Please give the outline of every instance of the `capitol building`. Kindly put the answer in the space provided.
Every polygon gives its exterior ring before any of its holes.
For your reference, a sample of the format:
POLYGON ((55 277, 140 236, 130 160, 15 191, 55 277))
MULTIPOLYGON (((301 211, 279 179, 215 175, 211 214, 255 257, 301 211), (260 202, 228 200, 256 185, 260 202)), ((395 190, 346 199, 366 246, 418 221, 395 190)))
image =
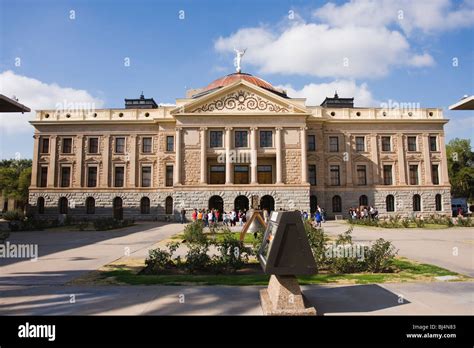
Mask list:
POLYGON ((396 214, 407 216, 451 213, 450 188, 446 159, 444 125, 448 122, 439 108, 396 109, 390 108, 354 107, 354 99, 336 95, 327 98, 318 106, 306 105, 305 98, 290 98, 285 91, 256 76, 239 71, 213 81, 204 88, 191 90, 173 106, 159 106, 153 98, 125 99, 125 108, 80 110, 38 110, 31 124, 35 127, 32 179, 28 201, 37 216, 56 217, 60 214, 81 218, 105 217, 147 219, 161 219, 175 215, 183 208, 189 212, 195 208, 215 208, 226 211, 237 209, 299 210, 313 212, 318 205, 326 210, 328 217, 346 216, 350 207, 375 206, 381 216, 396 214))

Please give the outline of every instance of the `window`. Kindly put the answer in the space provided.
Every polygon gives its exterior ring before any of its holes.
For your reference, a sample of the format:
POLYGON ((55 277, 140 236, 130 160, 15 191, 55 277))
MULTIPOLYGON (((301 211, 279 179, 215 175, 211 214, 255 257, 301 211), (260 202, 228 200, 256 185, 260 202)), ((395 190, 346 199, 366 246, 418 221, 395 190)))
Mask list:
POLYGON ((315 151, 316 149, 316 139, 315 135, 308 135, 308 151, 315 151))
POLYGON ((382 136, 381 139, 382 147, 382 151, 389 152, 387 151, 391 151, 391 137, 389 136, 382 136))
POLYGON ((395 200, 393 195, 387 195, 386 200, 386 211, 389 212, 394 212, 395 210, 395 200))
POLYGON ((409 169, 410 185, 417 185, 419 184, 418 175, 418 165, 411 165, 410 164, 409 169))
POLYGON ((165 201, 165 213, 168 214, 172 214, 173 212, 173 198, 170 196, 168 196, 165 201))
POLYGON ((249 182, 249 166, 243 165, 235 165, 234 168, 234 183, 237 184, 248 184, 249 182))
POLYGON ((441 194, 436 194, 435 199, 435 207, 436 211, 442 211, 442 198, 441 194))
POLYGON ((361 195, 359 198, 359 206, 368 206, 368 197, 365 195, 361 195))
POLYGON ((147 197, 142 197, 140 201, 140 210, 141 214, 150 214, 150 199, 147 197))
POLYGON ((123 137, 118 137, 116 138, 115 139, 115 152, 121 154, 125 153, 125 138, 123 137))
POLYGON ((88 197, 86 200, 86 214, 95 214, 95 199, 92 197, 88 197))
POLYGON ((169 187, 172 186, 173 186, 173 166, 166 166, 166 180, 165 185, 169 187))
POLYGON ((37 201, 37 204, 38 214, 44 214, 45 208, 45 201, 43 197, 39 197, 37 201))
POLYGON ((260 147, 262 148, 271 147, 273 146, 272 139, 272 131, 260 131, 260 147))
POLYGON ((416 136, 408 136, 407 139, 408 147, 408 151, 417 151, 416 140, 417 140, 416 136))
POLYGON ((59 200, 58 205, 59 209, 59 213, 62 214, 67 214, 68 212, 68 199, 65 197, 61 197, 59 200))
POLYGON ((356 151, 359 152, 364 152, 365 150, 365 137, 361 136, 357 136, 356 138, 355 136, 356 146, 356 151))
POLYGON ((71 167, 67 166, 63 166, 65 167, 61 167, 61 187, 69 187, 70 185, 70 181, 71 167))
POLYGON ((41 153, 45 154, 49 153, 49 138, 41 138, 41 153))
POLYGON ((225 182, 225 166, 223 165, 211 165, 210 168, 210 184, 224 184, 225 182))
POLYGON ((383 165, 383 175, 384 185, 393 185, 392 170, 392 165, 383 165))
POLYGON ((310 185, 316 185, 316 165, 310 165, 308 166, 309 174, 309 181, 310 185))
POLYGON ((175 151, 174 150, 174 136, 167 136, 166 139, 166 151, 171 152, 175 151))
POLYGON ((122 166, 116 166, 115 169, 114 182, 114 186, 117 187, 123 187, 124 185, 124 167, 122 166))
POLYGON ((337 195, 332 198, 332 211, 336 213, 337 211, 338 213, 342 212, 342 201, 340 196, 337 195))
POLYGON ((358 185, 367 185, 367 177, 366 166, 364 165, 357 165, 357 171, 358 185))
POLYGON ((87 186, 90 187, 96 187, 97 185, 97 167, 88 167, 87 180, 87 186))
POLYGON ((63 138, 62 143, 62 152, 66 154, 72 153, 72 138, 63 138))
POLYGON ((421 198, 419 194, 415 194, 413 197, 413 211, 421 211, 421 198))
POLYGON ((99 139, 97 138, 90 138, 88 139, 89 145, 88 152, 92 154, 97 154, 99 151, 99 139))
POLYGON ((144 187, 151 187, 152 175, 152 170, 151 166, 143 166, 142 169, 141 177, 142 181, 141 186, 144 187))
POLYGON ((145 153, 151 153, 152 151, 152 138, 150 137, 145 137, 143 138, 142 147, 142 152, 145 153))
POLYGON ((435 136, 431 136, 430 135, 429 140, 430 151, 437 151, 437 137, 435 136))
POLYGON ((237 148, 244 147, 248 147, 248 132, 246 131, 235 131, 235 147, 237 148))
POLYGON ((48 167, 44 166, 40 168, 40 187, 45 187, 47 186, 48 172, 48 167))
POLYGON ((434 164, 431 166, 432 176, 432 181, 433 185, 439 185, 439 166, 438 164, 434 164))
POLYGON ((260 165, 258 166, 257 167, 258 183, 261 184, 271 184, 273 183, 272 174, 272 166, 270 165, 260 165))
POLYGON ((331 136, 333 137, 329 137, 329 152, 339 152, 339 138, 336 136, 331 136))
POLYGON ((330 168, 330 182, 332 186, 339 186, 340 184, 340 170, 339 165, 331 165, 330 168))
POLYGON ((219 148, 223 147, 223 132, 221 131, 210 131, 210 147, 213 148, 219 148))

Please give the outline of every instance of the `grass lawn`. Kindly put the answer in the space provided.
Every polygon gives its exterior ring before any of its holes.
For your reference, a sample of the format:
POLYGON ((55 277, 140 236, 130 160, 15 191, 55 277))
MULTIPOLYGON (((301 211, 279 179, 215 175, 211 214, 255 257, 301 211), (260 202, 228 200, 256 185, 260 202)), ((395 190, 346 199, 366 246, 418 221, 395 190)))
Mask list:
MULTIPOLYGON (((156 285, 233 285, 237 286, 258 285, 268 285, 269 276, 264 274, 198 275, 143 275, 138 273, 143 267, 143 260, 135 260, 131 259, 128 261, 120 260, 105 266, 103 268, 73 282, 77 284, 91 283, 100 284, 156 285)), ((437 281, 434 277, 450 275, 457 276, 459 281, 472 279, 467 277, 437 266, 419 263, 403 258, 396 258, 395 265, 400 271, 392 273, 371 273, 337 274, 323 273, 310 276, 304 276, 298 277, 300 284, 362 284, 396 282, 424 282, 437 281)))
MULTIPOLYGON (((211 238, 215 237, 217 241, 222 242, 224 237, 222 233, 218 233, 212 234, 208 232, 203 233, 205 234, 208 239, 213 239, 211 238)), ((247 244, 252 244, 255 240, 253 233, 246 233, 244 237, 244 243, 247 244)), ((181 234, 176 234, 171 237, 170 238, 170 239, 175 240, 183 240, 184 238, 184 234, 180 233, 181 234)), ((233 237, 237 239, 240 239, 240 232, 232 232, 233 237)))

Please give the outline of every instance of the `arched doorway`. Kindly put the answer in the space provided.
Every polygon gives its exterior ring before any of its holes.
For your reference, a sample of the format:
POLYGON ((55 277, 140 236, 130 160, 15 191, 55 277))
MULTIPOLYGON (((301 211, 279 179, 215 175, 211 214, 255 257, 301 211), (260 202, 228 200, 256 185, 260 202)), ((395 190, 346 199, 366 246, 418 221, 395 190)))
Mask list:
POLYGON ((367 207, 368 205, 368 197, 365 195, 361 195, 359 198, 359 206, 367 207))
POLYGON ((58 204, 59 206, 59 214, 68 214, 68 199, 65 197, 61 197, 58 204))
POLYGON ((249 200, 246 196, 242 195, 238 196, 237 196, 234 202, 234 207, 235 211, 239 211, 240 210, 245 211, 249 209, 249 200))
POLYGON ((123 203, 122 198, 118 197, 115 197, 113 201, 113 215, 114 219, 121 220, 123 220, 123 203))
POLYGON ((317 196, 313 195, 311 195, 310 198, 310 212, 312 216, 315 212, 316 212, 318 203, 317 202, 317 196))
POLYGON ((273 197, 269 195, 266 195, 262 197, 260 201, 260 208, 263 210, 267 210, 270 212, 275 210, 275 202, 273 197))
POLYGON ((224 202, 221 196, 215 195, 216 196, 212 196, 209 200, 209 209, 215 209, 219 210, 220 214, 219 215, 219 219, 221 219, 223 211, 224 206, 224 202))
POLYGON ((173 198, 170 196, 168 196, 165 201, 165 214, 169 215, 173 214, 173 198))

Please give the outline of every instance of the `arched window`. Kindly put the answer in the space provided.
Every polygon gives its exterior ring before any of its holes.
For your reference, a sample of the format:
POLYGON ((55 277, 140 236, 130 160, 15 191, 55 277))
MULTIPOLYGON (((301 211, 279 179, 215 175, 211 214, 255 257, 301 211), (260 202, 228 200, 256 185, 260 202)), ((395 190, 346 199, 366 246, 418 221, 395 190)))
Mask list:
POLYGON ((318 203, 317 202, 317 196, 315 195, 311 195, 310 198, 310 210, 311 214, 312 214, 316 212, 318 203))
POLYGON ((165 213, 168 214, 172 214, 173 212, 173 198, 170 196, 168 196, 165 201, 165 213))
POLYGON ((419 194, 415 194, 413 197, 413 211, 421 211, 421 196, 419 194))
POLYGON ((141 214, 150 214, 150 199, 147 197, 142 197, 140 203, 140 208, 141 214))
POLYGON ((45 202, 44 197, 39 197, 37 201, 37 204, 38 214, 44 214, 45 204, 45 202))
POLYGON ((386 198, 386 211, 389 212, 394 212, 395 210, 395 199, 393 195, 387 195, 386 198))
POLYGON ((86 213, 89 214, 95 214, 95 199, 92 197, 88 197, 86 200, 86 213))
POLYGON ((335 212, 342 212, 342 201, 340 196, 338 195, 334 195, 332 199, 332 211, 335 212))
POLYGON ((62 214, 67 214, 68 212, 68 199, 65 197, 61 197, 59 200, 58 207, 59 205, 59 213, 62 214))
POLYGON ((359 198, 359 206, 368 206, 368 197, 365 195, 361 195, 359 198))
POLYGON ((436 211, 442 211, 442 198, 441 194, 436 194, 435 199, 435 207, 436 211))

